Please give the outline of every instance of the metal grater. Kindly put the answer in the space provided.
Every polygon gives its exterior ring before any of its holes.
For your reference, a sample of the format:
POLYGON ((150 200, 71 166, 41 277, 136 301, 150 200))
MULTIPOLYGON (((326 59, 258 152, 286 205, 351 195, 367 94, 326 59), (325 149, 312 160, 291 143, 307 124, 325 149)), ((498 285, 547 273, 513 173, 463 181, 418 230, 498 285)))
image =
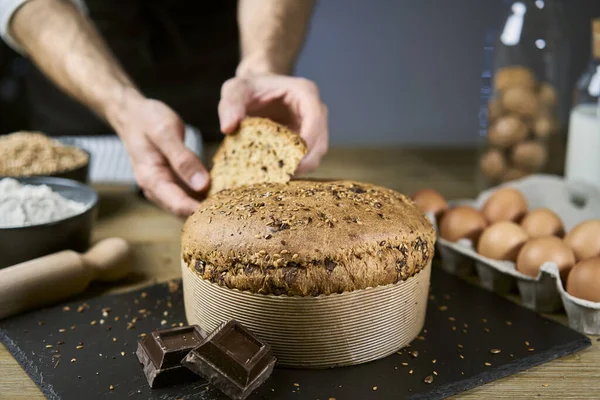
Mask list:
MULTIPOLYGON (((89 174, 90 183, 117 184, 130 184, 135 185, 136 181, 127 152, 120 138, 116 135, 94 135, 92 136, 82 135, 80 136, 60 136, 54 138, 65 144, 79 147, 87 151, 91 154, 89 174)), ((202 136, 199 130, 186 124, 185 137, 184 141, 186 146, 201 159, 203 154, 202 136)))

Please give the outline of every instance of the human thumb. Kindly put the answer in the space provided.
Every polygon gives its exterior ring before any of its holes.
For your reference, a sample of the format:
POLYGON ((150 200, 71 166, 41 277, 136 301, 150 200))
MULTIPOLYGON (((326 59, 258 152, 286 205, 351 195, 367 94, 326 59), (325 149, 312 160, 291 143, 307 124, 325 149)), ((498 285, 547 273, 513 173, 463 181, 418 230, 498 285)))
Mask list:
POLYGON ((245 80, 238 78, 234 78, 225 82, 222 88, 221 97, 218 108, 221 131, 226 134, 232 133, 237 127, 243 118, 245 117, 247 104, 250 98, 250 90, 245 80))

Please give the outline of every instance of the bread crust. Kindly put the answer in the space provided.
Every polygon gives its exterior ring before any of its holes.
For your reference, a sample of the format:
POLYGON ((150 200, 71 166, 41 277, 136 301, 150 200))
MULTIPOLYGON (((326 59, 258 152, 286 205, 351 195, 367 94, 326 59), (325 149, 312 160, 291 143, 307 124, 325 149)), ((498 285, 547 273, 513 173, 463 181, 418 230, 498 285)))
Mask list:
POLYGON ((203 202, 197 211, 188 218, 182 230, 182 258, 189 268, 202 278, 226 287, 255 293, 279 295, 316 296, 351 291, 395 283, 409 278, 425 267, 433 258, 436 233, 431 223, 409 198, 395 191, 369 184, 347 181, 322 182, 295 180, 286 184, 264 183, 220 192, 203 202))

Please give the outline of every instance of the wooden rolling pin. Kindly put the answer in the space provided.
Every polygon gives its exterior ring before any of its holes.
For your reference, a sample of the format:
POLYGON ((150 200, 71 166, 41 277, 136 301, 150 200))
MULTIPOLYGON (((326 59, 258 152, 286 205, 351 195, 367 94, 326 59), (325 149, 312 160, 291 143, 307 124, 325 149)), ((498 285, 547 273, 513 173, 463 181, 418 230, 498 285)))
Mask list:
POLYGON ((51 305, 83 292, 92 281, 110 282, 124 278, 131 271, 130 248, 127 242, 120 238, 111 238, 100 241, 84 254, 69 250, 56 253, 8 267, 0 270, 0 320, 26 311, 51 305))

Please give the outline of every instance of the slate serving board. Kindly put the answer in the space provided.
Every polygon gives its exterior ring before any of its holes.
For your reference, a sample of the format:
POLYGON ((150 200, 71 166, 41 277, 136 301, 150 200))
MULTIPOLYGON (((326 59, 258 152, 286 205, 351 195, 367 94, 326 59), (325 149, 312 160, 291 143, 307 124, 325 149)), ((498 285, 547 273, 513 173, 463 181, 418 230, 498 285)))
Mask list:
MULTIPOLYGON (((441 399, 587 347, 591 344, 589 338, 485 290, 463 281, 434 267, 425 328, 419 337, 408 347, 385 359, 358 366, 324 370, 276 369, 268 381, 253 394, 249 399, 374 399, 441 399)), ((0 339, 49 399, 139 398, 144 399, 227 399, 203 380, 161 389, 150 390, 134 352, 139 335, 158 329, 185 322, 180 282, 171 282, 124 294, 93 298, 84 303, 76 302, 15 317, 0 323, 0 339)))

